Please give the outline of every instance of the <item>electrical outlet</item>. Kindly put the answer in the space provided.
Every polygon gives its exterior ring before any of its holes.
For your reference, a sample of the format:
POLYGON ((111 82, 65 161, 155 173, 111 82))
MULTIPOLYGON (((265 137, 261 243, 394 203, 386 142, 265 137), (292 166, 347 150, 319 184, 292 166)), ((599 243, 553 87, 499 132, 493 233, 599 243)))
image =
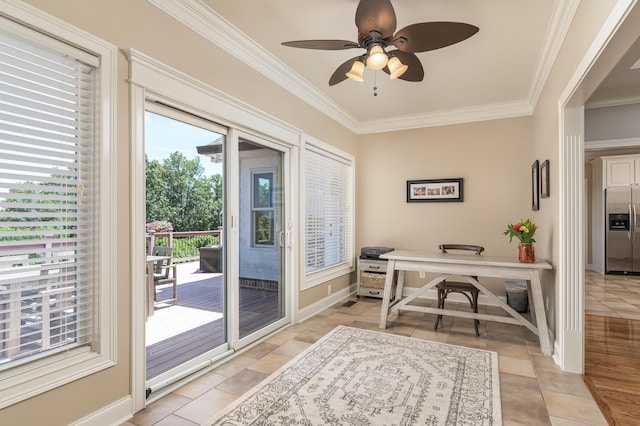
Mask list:
POLYGON ((328 295, 329 297, 332 293, 332 289, 331 285, 328 285, 328 295))
POLYGON ((425 272, 421 271, 423 272, 419 272, 419 278, 425 278, 425 272))
POLYGON ((546 295, 545 302, 546 311, 549 311, 549 297, 547 296, 546 295))

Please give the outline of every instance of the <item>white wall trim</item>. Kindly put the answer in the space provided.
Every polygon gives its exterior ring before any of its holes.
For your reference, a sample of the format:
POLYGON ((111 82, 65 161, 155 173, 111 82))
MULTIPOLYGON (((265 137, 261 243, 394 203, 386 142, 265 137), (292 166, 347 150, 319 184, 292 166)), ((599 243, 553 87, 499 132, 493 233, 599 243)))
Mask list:
POLYGON ((154 5, 227 52, 276 83, 297 97, 301 99, 355 133, 358 126, 356 118, 350 113, 338 105, 294 71, 272 55, 255 41, 242 32, 214 11, 196 0, 148 0, 154 5))
POLYGON ((357 133, 362 134, 368 134, 393 131, 398 131, 419 128, 433 127, 490 120, 528 116, 533 113, 533 108, 528 100, 520 100, 522 101, 509 102, 450 110, 421 115, 400 117, 389 119, 379 119, 360 122, 357 133))
POLYGON ((160 97, 173 98, 172 93, 189 93, 179 98, 188 98, 189 101, 175 107, 187 110, 194 109, 200 111, 216 111, 216 117, 211 119, 223 125, 236 128, 251 133, 259 132, 263 135, 277 139, 292 145, 299 145, 301 130, 273 116, 173 68, 168 66, 137 50, 130 48, 123 50, 130 63, 131 83, 146 88, 148 97, 155 95, 160 97))
POLYGON ((628 86, 604 89, 598 89, 597 94, 593 97, 596 99, 590 99, 588 104, 584 105, 586 109, 599 108, 603 108, 615 106, 628 105, 640 103, 640 85, 633 85, 628 86))
MULTIPOLYGON (((146 382, 145 360, 146 356, 145 346, 138 343, 145 341, 146 305, 146 272, 142 267, 137 268, 130 269, 131 296, 131 377, 132 414, 144 408, 146 403, 144 391, 146 382)), ((144 139, 144 124, 145 92, 143 88, 132 84, 130 90, 130 137, 131 143, 130 166, 131 173, 130 180, 130 213, 131 229, 145 230, 145 205, 138 200, 145 200, 145 176, 144 171, 139 171, 139 164, 144 164, 145 154, 145 148, 143 143, 133 143, 144 139)), ((131 238, 131 261, 133 265, 146 265, 146 246, 144 238, 131 238)))
POLYGON ((353 283, 347 287, 333 293, 331 295, 303 308, 298 310, 296 318, 296 323, 302 322, 321 312, 355 292, 357 284, 353 283))
POLYGON ((557 321, 556 326, 558 343, 554 358, 564 371, 582 374, 584 370, 584 262, 583 225, 584 215, 583 190, 584 158, 584 94, 578 92, 580 88, 584 88, 586 77, 607 45, 637 1, 638 0, 618 0, 608 17, 570 79, 558 100, 559 190, 559 263, 557 267, 556 284, 557 306, 555 310, 557 321))
POLYGON ((600 149, 623 148, 628 148, 640 146, 640 137, 635 137, 631 138, 617 139, 605 140, 589 141, 585 141, 584 146, 585 150, 600 149))
POLYGON ((128 396, 127 396, 94 412, 87 416, 74 422, 70 423, 70 426, 93 426, 116 425, 121 425, 131 418, 132 414, 132 399, 128 396))
POLYGON ((536 105, 543 90, 548 77, 560 51, 563 42, 570 27, 571 23, 580 3, 580 0, 568 0, 566 1, 556 1, 548 29, 547 29, 542 51, 538 60, 534 76, 533 83, 530 89, 529 98, 529 102, 533 109, 536 105))

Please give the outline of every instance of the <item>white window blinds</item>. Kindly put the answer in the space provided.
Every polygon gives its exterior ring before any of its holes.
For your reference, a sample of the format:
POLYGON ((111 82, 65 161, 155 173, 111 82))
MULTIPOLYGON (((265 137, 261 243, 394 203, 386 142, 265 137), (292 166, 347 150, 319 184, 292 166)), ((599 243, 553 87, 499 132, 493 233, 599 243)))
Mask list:
POLYGON ((307 144, 305 152, 305 184, 306 188, 305 225, 305 273, 313 272, 350 261, 351 233, 352 222, 351 217, 352 189, 351 165, 349 161, 307 144))
POLYGON ((93 286, 95 265, 94 236, 99 218, 93 197, 97 172, 93 149, 94 131, 95 59, 66 45, 54 49, 55 41, 45 44, 35 43, 7 30, 0 30, 0 181, 0 370, 44 352, 50 353, 93 342, 94 295, 93 286))

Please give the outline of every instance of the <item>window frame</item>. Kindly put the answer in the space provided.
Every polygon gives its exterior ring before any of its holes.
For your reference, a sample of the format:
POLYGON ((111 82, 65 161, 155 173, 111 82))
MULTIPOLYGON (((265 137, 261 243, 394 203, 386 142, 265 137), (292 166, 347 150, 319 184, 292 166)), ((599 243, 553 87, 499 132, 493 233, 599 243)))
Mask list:
POLYGON ((355 270, 354 254, 355 240, 355 224, 354 220, 355 204, 355 160, 354 156, 326 143, 306 135, 302 152, 302 159, 301 188, 303 195, 301 205, 301 224, 302 228, 301 237, 303 241, 300 254, 301 264, 301 289, 305 290, 350 273, 355 270), (310 149, 315 153, 344 164, 348 167, 348 185, 346 198, 350 202, 346 214, 346 222, 350 225, 347 231, 347 239, 346 258, 340 263, 306 273, 306 259, 307 243, 305 235, 306 225, 306 201, 308 194, 306 194, 306 185, 309 174, 305 163, 309 162, 307 153, 310 149))
POLYGON ((116 245, 116 189, 116 155, 115 124, 117 47, 61 20, 22 2, 4 1, 0 13, 0 19, 7 19, 19 34, 56 50, 96 56, 99 61, 96 71, 96 110, 94 138, 96 142, 96 202, 99 207, 94 211, 100 218, 94 243, 98 265, 92 272, 96 293, 100 295, 95 304, 93 349, 83 346, 45 356, 34 356, 32 361, 24 362, 0 372, 0 409, 113 366, 117 363, 116 288, 115 272, 116 245))
POLYGON ((275 171, 271 170, 263 170, 259 171, 251 171, 251 189, 252 193, 251 202, 251 214, 252 238, 251 243, 253 248, 274 247, 276 243, 275 230, 275 209, 273 201, 273 186, 275 171), (265 213, 270 216, 271 226, 271 240, 268 242, 259 242, 257 236, 257 219, 259 214, 263 214, 265 213), (261 178, 259 177, 269 175, 269 198, 267 206, 257 206, 258 187, 259 187, 257 180, 261 178))

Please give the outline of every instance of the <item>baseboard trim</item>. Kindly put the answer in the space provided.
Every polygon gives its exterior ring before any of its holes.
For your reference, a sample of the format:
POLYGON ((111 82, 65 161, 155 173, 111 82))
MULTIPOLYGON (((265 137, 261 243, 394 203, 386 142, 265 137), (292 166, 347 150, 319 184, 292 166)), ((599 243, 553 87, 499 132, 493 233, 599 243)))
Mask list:
POLYGON ((296 322, 301 322, 306 320, 317 314, 346 297, 355 292, 357 285, 354 283, 348 287, 340 290, 332 294, 331 295, 303 308, 299 309, 296 316, 296 322))
POLYGON ((89 415, 70 424, 70 426, 103 426, 107 425, 118 426, 129 420, 133 417, 133 403, 131 395, 125 397, 94 412, 89 415))

